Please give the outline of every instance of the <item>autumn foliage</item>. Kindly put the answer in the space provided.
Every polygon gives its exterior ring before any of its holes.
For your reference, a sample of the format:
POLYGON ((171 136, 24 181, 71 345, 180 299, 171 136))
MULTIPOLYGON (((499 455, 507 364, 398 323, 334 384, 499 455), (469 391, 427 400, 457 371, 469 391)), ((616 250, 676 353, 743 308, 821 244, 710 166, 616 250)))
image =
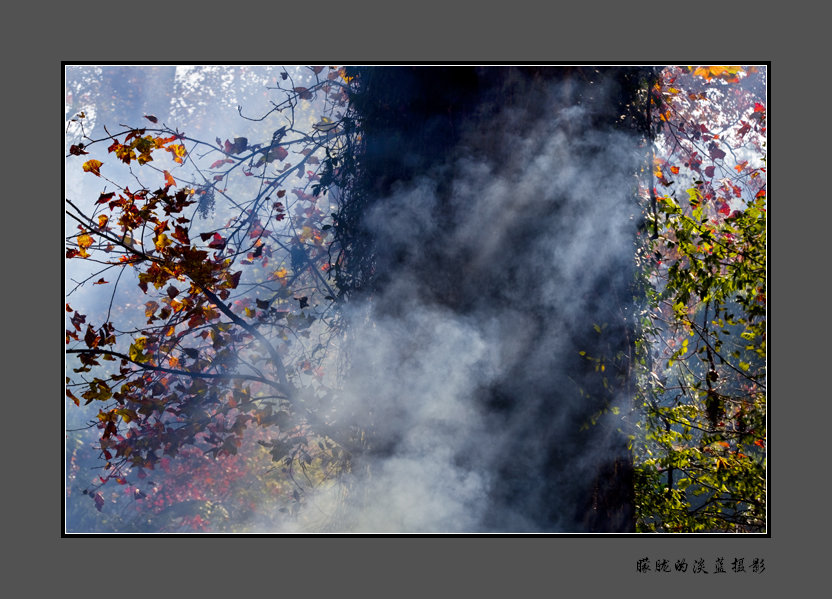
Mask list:
MULTIPOLYGON (((205 495, 214 482, 273 471, 283 472, 276 501, 289 509, 302 500, 304 483, 291 484, 294 468, 319 481, 343 466, 345 455, 329 435, 321 398, 327 392, 324 363, 334 327, 323 317, 336 295, 332 287, 332 222, 327 191, 335 181, 344 139, 346 116, 346 88, 341 69, 313 67, 314 85, 288 91, 287 99, 273 110, 283 116, 315 106, 332 126, 326 131, 299 131, 287 125, 277 130, 267 144, 249 145, 245 137, 206 143, 165 127, 128 129, 70 147, 67 168, 80 168, 71 158, 83 155, 81 170, 105 181, 106 188, 93 201, 66 199, 67 215, 77 230, 66 238, 66 259, 87 261, 91 274, 79 283, 108 287, 112 298, 121 297, 127 280, 139 288, 143 301, 112 305, 106 314, 81 314, 66 302, 68 371, 65 394, 76 406, 99 404, 96 420, 103 473, 82 491, 102 511, 104 486, 111 481, 131 488, 130 500, 144 507, 144 518, 156 521, 183 501, 219 502, 224 492, 205 495), (140 170, 128 185, 111 174, 119 164, 140 170), (246 185, 252 196, 241 205, 228 194, 246 185), (174 491, 201 485, 203 494, 174 491), (217 198, 226 200, 231 209, 217 208, 217 198), (192 482, 181 485, 181 477, 189 475, 192 482)), ((164 530, 223 528, 216 511, 213 520, 204 515, 164 523, 164 530)), ((235 503, 225 496, 223 506, 235 503)), ((144 117, 156 125, 155 115, 144 117)))
POLYGON ((766 528, 766 429, 766 339, 767 124, 765 67, 710 66, 665 68, 650 86, 650 107, 656 139, 650 183, 642 190, 647 224, 638 258, 647 301, 641 314, 641 336, 636 370, 639 378, 633 450, 637 468, 638 530, 668 532, 764 532, 766 528))

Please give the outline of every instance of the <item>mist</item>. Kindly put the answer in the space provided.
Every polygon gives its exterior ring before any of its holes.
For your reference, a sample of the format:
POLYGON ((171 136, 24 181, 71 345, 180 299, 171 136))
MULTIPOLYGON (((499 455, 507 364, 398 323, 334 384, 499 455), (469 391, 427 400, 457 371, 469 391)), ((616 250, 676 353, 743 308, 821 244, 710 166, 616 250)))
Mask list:
MULTIPOLYGON (((622 458, 623 420, 601 418, 588 434, 578 432, 588 422, 594 401, 579 392, 598 386, 580 366, 581 342, 594 324, 606 327, 614 317, 626 324, 633 307, 618 303, 630 281, 637 218, 633 198, 639 161, 638 142, 631 134, 593 128, 593 105, 576 105, 584 90, 528 81, 520 86, 533 102, 521 108, 486 104, 487 131, 479 118, 426 174, 422 169, 412 180, 395 182, 389 195, 373 199, 363 223, 376 242, 378 282, 369 295, 345 308, 350 320, 346 358, 350 366, 338 399, 339 425, 367 428, 375 443, 361 461, 368 475, 351 485, 354 497, 340 495, 328 529, 346 532, 578 532, 587 529, 575 504, 603 463, 622 458)), ((603 404, 607 411, 628 406, 623 395, 603 404)))

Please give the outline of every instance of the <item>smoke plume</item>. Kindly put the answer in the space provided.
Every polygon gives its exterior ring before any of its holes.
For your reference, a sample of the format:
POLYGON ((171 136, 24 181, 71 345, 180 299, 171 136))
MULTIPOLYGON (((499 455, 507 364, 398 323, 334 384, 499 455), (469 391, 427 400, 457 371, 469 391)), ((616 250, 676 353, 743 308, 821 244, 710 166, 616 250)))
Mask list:
MULTIPOLYGON (((593 111, 610 100, 596 83, 593 99, 581 89, 524 83, 530 102, 523 107, 488 105, 430 172, 396 183, 385 197, 375 198, 363 222, 376 241, 378 284, 374 293, 349 311, 352 318, 348 356, 350 367, 339 401, 340 424, 370 429, 373 447, 362 459, 363 472, 353 497, 339 500, 330 527, 350 532, 527 532, 584 530, 575 507, 602 462, 620 457, 621 441, 616 422, 596 424, 592 433, 579 433, 594 405, 581 390, 599 386, 585 380, 580 344, 596 326, 605 332, 616 328, 611 319, 625 320, 629 307, 617 304, 630 279, 636 218, 633 197, 638 161, 636 140, 629 134, 594 128, 593 111)), ((621 396, 603 404, 607 409, 627 401, 621 396)))

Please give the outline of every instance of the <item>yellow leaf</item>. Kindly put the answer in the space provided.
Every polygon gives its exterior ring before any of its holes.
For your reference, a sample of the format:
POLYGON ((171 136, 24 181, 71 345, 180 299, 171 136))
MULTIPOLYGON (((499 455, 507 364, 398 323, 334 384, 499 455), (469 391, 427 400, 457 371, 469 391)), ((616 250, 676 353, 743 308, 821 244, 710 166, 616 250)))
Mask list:
POLYGON ((163 251, 166 246, 172 245, 170 240, 164 233, 160 233, 154 240, 155 246, 159 251, 163 251))
POLYGON ((129 355, 130 359, 136 362, 141 363, 149 361, 150 357, 146 354, 144 352, 147 342, 147 338, 141 337, 136 339, 129 349, 129 355))
POLYGON ((85 172, 91 172, 97 176, 101 176, 99 170, 103 163, 99 160, 91 159, 84 163, 82 167, 85 172))
POLYGON ((79 248, 84 249, 88 248, 92 245, 94 241, 92 237, 88 234, 84 233, 77 237, 77 241, 79 248))
POLYGON ((129 423, 130 421, 138 418, 137 414, 134 410, 126 408, 115 409, 116 414, 120 415, 125 423, 129 423))

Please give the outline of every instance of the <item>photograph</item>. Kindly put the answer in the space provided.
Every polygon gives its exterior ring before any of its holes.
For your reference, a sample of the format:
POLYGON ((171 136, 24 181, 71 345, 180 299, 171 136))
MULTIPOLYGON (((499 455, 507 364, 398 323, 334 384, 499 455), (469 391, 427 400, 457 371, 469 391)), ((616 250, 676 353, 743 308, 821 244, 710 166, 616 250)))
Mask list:
MULTIPOLYGON (((453 62, 313 64, 64 61, 64 384, 62 537, 106 536, 511 537, 770 537, 768 493, 768 61, 746 64, 453 62)), ((638 576, 666 572, 674 580, 716 570, 740 578, 765 572, 764 556, 733 545, 718 554, 690 550, 626 554, 624 566, 638 576)))

